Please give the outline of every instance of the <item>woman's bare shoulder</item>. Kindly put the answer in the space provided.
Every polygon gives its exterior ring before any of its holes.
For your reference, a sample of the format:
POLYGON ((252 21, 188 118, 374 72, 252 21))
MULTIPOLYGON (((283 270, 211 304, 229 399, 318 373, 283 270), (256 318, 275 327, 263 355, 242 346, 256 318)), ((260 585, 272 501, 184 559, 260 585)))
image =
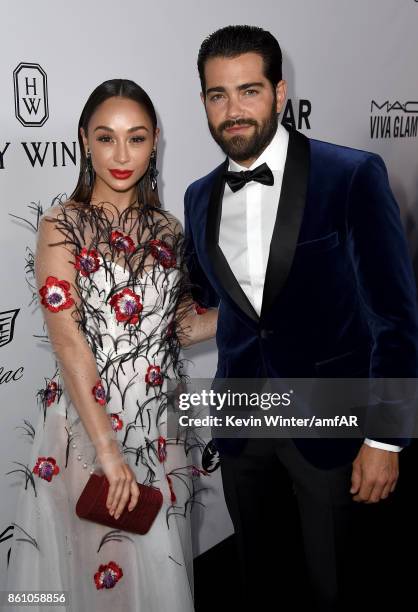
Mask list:
POLYGON ((72 216, 82 210, 85 206, 84 204, 70 200, 58 200, 54 202, 51 206, 42 212, 41 219, 59 220, 67 217, 72 216))
POLYGON ((181 223, 177 217, 172 213, 166 210, 162 209, 158 209, 153 211, 154 220, 160 224, 164 225, 174 234, 183 234, 183 228, 181 223))

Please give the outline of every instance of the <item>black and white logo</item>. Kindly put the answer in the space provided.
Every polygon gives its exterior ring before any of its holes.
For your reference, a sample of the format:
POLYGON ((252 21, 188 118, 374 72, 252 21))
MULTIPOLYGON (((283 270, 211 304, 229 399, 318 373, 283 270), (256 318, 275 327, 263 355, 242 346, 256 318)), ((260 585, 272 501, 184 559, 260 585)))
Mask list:
POLYGON ((8 344, 13 340, 15 320, 18 314, 20 309, 17 309, 0 312, 0 347, 4 346, 8 344))
POLYGON ((45 72, 39 64, 33 63, 21 62, 15 69, 13 73, 14 77, 15 111, 16 117, 24 126, 31 127, 39 127, 45 124, 49 116, 47 82, 47 76, 45 72))
POLYGON ((416 138, 418 134, 418 100, 397 100, 372 100, 370 110, 370 135, 371 139, 403 138, 416 138))
POLYGON ((285 125, 292 129, 311 129, 310 121, 310 117, 312 110, 312 102, 308 99, 300 99, 292 100, 290 97, 286 102, 283 112, 281 122, 285 125))
POLYGON ((220 461, 219 452, 217 448, 214 440, 213 439, 208 442, 205 448, 202 455, 202 467, 206 472, 211 473, 218 469, 220 465, 220 461))

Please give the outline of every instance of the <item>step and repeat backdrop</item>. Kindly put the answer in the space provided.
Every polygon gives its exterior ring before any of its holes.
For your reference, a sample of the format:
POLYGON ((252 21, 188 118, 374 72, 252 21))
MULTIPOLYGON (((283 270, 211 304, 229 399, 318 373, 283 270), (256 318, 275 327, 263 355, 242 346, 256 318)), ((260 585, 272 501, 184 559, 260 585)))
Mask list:
MULTIPOLYGON (((148 92, 157 109, 161 136, 159 144, 160 193, 165 207, 183 220, 183 194, 189 183, 214 168, 223 156, 211 138, 201 102, 196 60, 201 40, 216 29, 229 24, 248 23, 268 29, 278 38, 284 54, 284 76, 289 84, 289 96, 282 118, 310 137, 380 153, 385 160, 407 233, 414 267, 418 271, 418 82, 417 78, 418 38, 418 0, 316 0, 261 0, 255 3, 249 0, 187 0, 147 2, 125 0, 117 5, 109 0, 20 2, 2 0, 0 22, 0 191, 0 466, 0 565, 3 578, 13 534, 13 520, 22 468, 28 460, 31 440, 30 429, 37 421, 40 408, 38 392, 46 387, 45 372, 51 372, 53 360, 49 346, 44 340, 42 314, 32 299, 25 272, 35 245, 36 207, 48 208, 56 196, 72 193, 78 174, 77 122, 85 100, 96 85, 109 78, 124 77, 138 82, 148 92)), ((207 489, 201 498, 206 508, 196 507, 193 518, 195 556, 206 552, 232 533, 232 526, 224 504, 219 469, 204 482, 207 489)), ((215 372, 216 352, 213 341, 187 351, 190 377, 208 377, 215 372)))

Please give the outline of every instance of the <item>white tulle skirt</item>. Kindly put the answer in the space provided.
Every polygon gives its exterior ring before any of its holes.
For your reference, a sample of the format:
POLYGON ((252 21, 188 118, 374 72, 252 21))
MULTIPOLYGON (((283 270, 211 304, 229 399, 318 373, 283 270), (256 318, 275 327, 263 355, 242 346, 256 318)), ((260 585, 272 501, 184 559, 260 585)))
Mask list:
MULTIPOLYGON (((48 408, 45 421, 42 413, 36 428, 28 468, 32 475, 16 474, 22 482, 14 523, 14 534, 6 587, 7 591, 19 591, 65 593, 69 600, 68 610, 75 612, 92 612, 122 610, 126 612, 193 612, 193 561, 189 513, 182 510, 190 491, 185 478, 174 476, 172 470, 181 475, 188 471, 184 450, 181 444, 167 444, 167 457, 163 462, 150 457, 155 475, 154 485, 161 489, 164 499, 163 505, 149 532, 143 536, 109 528, 78 518, 75 512, 76 503, 89 477, 94 458, 94 451, 86 432, 73 406, 64 392, 58 402, 48 408), (59 470, 49 481, 31 472, 39 457, 54 458, 59 470), (167 476, 171 472, 171 491, 167 476), (71 431, 71 442, 67 441, 71 431)), ((121 415, 125 423, 133 420, 137 411, 135 396, 144 385, 133 386, 130 390, 130 397, 126 397, 124 411, 121 415)), ((144 436, 155 439, 161 431, 146 431, 140 427, 130 430, 128 446, 137 447, 144 444, 144 436)), ((138 482, 144 482, 150 465, 140 460, 136 466, 132 455, 127 455, 127 461, 135 473, 138 482)), ((35 607, 5 607, 12 612, 20 610, 66 610, 61 606, 35 607)), ((152 410, 159 409, 156 402, 147 406, 152 410)), ((106 408, 109 413, 113 412, 111 403, 106 408)))

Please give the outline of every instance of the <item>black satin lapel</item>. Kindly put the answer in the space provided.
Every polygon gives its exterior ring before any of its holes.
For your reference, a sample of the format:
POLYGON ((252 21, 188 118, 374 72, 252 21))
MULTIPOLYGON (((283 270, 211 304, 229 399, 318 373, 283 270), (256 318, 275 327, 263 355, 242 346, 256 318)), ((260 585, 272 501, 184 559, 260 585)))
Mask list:
POLYGON ((243 291, 231 269, 218 243, 219 239, 219 233, 222 210, 222 202, 225 185, 224 173, 228 168, 228 159, 226 159, 215 178, 209 200, 206 223, 206 248, 210 258, 210 261, 219 283, 226 292, 243 312, 252 319, 258 322, 259 316, 243 291))
POLYGON ((288 276, 293 260, 305 206, 310 166, 310 147, 308 138, 293 129, 289 134, 289 141, 277 214, 271 242, 264 286, 261 319, 273 304, 283 287, 288 276))

